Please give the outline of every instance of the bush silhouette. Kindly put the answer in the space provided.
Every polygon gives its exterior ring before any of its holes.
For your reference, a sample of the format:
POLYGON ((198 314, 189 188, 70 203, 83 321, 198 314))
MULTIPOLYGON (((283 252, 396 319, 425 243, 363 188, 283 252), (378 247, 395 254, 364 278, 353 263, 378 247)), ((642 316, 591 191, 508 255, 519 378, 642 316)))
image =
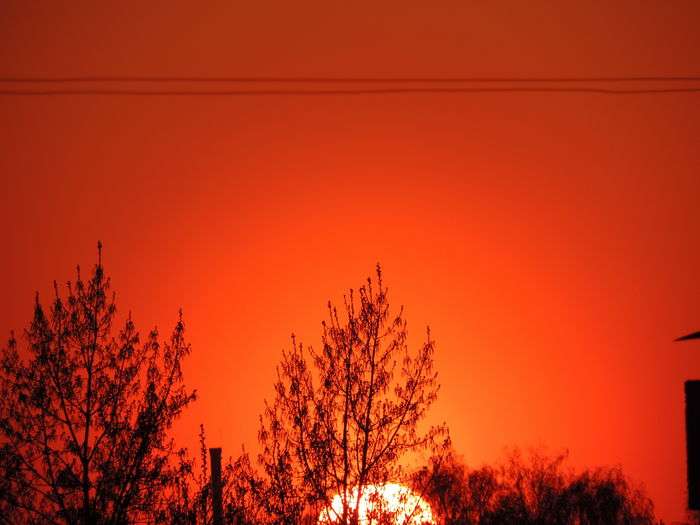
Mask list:
POLYGON ((652 502, 642 490, 633 486, 619 468, 600 468, 577 473, 564 469, 565 455, 550 457, 533 451, 527 459, 518 452, 512 453, 503 464, 496 467, 485 466, 471 471, 451 452, 433 457, 428 465, 416 474, 414 483, 422 488, 444 525, 651 525, 657 523, 652 502))

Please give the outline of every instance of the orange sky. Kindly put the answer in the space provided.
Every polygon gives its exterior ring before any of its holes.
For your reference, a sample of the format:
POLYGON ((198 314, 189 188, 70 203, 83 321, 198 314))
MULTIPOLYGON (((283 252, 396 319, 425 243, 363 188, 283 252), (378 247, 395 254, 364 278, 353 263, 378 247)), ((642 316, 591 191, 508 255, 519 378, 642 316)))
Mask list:
MULTIPOLYGON (((194 351, 185 374, 201 398, 178 425, 178 435, 193 444, 200 421, 208 426, 211 443, 235 454, 243 443, 253 450, 263 398, 272 396, 273 369, 293 330, 305 343, 317 343, 326 300, 361 282, 381 260, 395 302, 406 304, 410 331, 417 341, 428 322, 438 343, 437 364, 443 388, 433 416, 448 421, 457 450, 473 465, 500 459, 506 446, 569 448, 574 466, 621 464, 630 477, 646 484, 662 519, 680 520, 684 513, 683 380, 700 376, 700 345, 670 343, 674 337, 700 328, 700 146, 700 99, 697 94, 613 97, 561 93, 303 98, 238 98, 0 97, 0 233, 0 333, 27 326, 35 288, 48 295, 53 279, 68 280, 77 262, 86 267, 94 263, 96 239, 102 239, 122 314, 131 309, 143 333, 154 323, 168 331, 183 306, 194 351)), ((247 2, 146 6, 141 3, 5 2, 0 7, 0 75, 421 76, 698 75, 700 4, 693 2, 555 4, 551 2, 453 2, 427 8, 425 3, 247 2)))

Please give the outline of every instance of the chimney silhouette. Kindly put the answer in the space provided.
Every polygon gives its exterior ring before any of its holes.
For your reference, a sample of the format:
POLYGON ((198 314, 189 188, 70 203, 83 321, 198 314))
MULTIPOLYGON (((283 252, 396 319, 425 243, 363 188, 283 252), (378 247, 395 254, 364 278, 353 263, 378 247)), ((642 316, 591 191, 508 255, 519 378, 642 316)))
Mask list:
POLYGON ((685 381, 685 441, 688 465, 688 508, 691 510, 700 510, 700 380, 685 381))
POLYGON ((685 382, 685 410, 687 466, 688 506, 689 510, 700 510, 700 380, 689 380, 685 382))
POLYGON ((222 469, 221 462, 222 448, 210 448, 211 476, 212 499, 213 507, 213 525, 224 525, 223 516, 222 491, 222 469))
MULTIPOLYGON (((688 510, 700 510, 700 380, 687 380, 684 385, 685 395, 685 424, 686 436, 687 470, 688 505, 688 510)), ((677 338, 675 341, 684 341, 700 339, 700 331, 677 338)))

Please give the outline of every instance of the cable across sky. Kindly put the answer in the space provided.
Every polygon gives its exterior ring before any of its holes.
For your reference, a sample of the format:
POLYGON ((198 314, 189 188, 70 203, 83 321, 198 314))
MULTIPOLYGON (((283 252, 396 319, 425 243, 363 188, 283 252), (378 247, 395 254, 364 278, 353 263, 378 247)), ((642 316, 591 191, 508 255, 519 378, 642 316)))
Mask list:
POLYGON ((700 82, 700 76, 667 76, 659 75, 637 76, 599 76, 595 77, 575 76, 552 76, 530 77, 521 76, 503 77, 430 77, 424 76, 404 77, 318 76, 248 76, 215 76, 209 77, 201 76, 96 76, 32 76, 0 77, 0 83, 101 83, 108 82, 131 83, 316 83, 467 83, 573 83, 602 82, 606 83, 653 82, 700 82))
POLYGON ((644 95, 700 92, 700 76, 615 76, 577 77, 573 76, 541 77, 360 77, 302 77, 262 76, 258 77, 150 76, 50 76, 0 77, 0 85, 8 86, 0 90, 0 96, 212 96, 340 96, 363 95, 516 93, 544 93, 622 95, 644 95), (221 84, 228 86, 222 90, 221 84))

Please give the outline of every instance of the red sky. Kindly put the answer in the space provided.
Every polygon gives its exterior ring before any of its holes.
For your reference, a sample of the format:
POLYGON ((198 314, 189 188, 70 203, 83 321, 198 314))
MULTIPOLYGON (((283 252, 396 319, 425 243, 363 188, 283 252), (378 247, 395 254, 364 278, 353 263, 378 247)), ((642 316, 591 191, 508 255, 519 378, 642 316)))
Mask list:
MULTIPOLYGON (((417 341, 428 322, 437 341, 442 392, 432 417, 448 421, 456 448, 470 464, 497 461, 507 446, 568 448, 574 466, 620 464, 631 478, 646 485, 662 518, 673 522, 684 516, 683 380, 700 376, 700 345, 670 343, 674 337, 700 328, 700 172, 700 98, 695 94, 620 97, 564 94, 465 94, 306 98, 0 97, 0 234, 0 332, 23 328, 30 318, 34 289, 48 295, 53 280, 70 280, 76 263, 93 264, 96 239, 102 239, 122 315, 130 309, 144 333, 153 323, 168 331, 182 305, 194 350, 185 374, 201 398, 177 426, 178 437, 194 445, 198 424, 205 422, 212 443, 235 455, 243 444, 254 450, 258 414, 271 394, 274 367, 293 330, 306 343, 318 343, 326 300, 360 284, 380 260, 395 303, 406 305, 410 331, 417 341)), ((0 7, 0 76, 142 75, 261 76, 599 76, 700 74, 700 4, 693 2, 644 3, 460 2, 341 3, 327 2, 171 3, 5 2, 0 7)))

